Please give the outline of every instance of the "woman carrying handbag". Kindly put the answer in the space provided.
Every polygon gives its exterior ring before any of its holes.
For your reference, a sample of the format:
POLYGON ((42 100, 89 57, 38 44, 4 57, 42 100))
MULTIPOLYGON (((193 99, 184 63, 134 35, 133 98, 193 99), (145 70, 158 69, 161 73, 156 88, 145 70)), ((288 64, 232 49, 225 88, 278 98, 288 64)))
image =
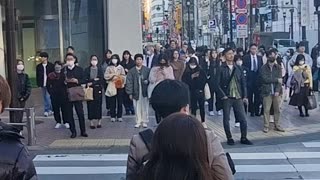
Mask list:
POLYGON ((89 101, 87 101, 88 119, 90 120, 90 129, 100 128, 102 127, 101 123, 102 115, 102 101, 103 77, 103 73, 102 69, 98 66, 98 59, 96 55, 92 55, 90 59, 90 66, 85 69, 85 79, 87 84, 87 88, 92 88, 93 90, 93 100, 89 101), (95 120, 99 121, 97 122, 97 126, 95 126, 94 121, 95 120))

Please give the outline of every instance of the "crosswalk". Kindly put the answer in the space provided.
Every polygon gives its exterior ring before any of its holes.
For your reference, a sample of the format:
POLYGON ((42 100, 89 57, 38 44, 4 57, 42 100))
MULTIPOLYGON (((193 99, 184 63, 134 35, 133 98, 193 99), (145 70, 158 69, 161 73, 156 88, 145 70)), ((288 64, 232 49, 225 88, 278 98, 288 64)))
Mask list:
MULTIPOLYGON (((234 161, 235 161, 237 173, 234 179, 245 180, 272 180, 291 179, 320 180, 320 142, 308 142, 302 143, 305 148, 305 151, 289 152, 252 152, 230 153, 234 161)), ((83 180, 88 179, 103 180, 124 180, 125 178, 127 154, 68 154, 62 155, 39 155, 35 157, 34 161, 40 180, 52 180, 56 179, 63 180, 72 179, 83 180)))

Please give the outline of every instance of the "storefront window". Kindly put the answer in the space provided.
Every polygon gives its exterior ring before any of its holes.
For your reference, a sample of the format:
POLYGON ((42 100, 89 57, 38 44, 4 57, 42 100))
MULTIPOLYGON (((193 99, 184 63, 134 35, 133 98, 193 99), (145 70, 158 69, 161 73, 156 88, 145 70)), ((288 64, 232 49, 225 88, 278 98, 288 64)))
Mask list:
POLYGON ((36 55, 42 51, 48 52, 51 62, 64 60, 61 54, 66 54, 66 48, 71 45, 75 48, 75 53, 79 60, 79 64, 85 68, 88 64, 90 55, 95 54, 102 58, 104 45, 103 16, 103 0, 63 0, 60 8, 58 4, 58 0, 16 0, 17 13, 18 17, 17 41, 17 56, 26 62, 26 71, 31 77, 35 77, 35 67, 39 60, 36 55), (59 7, 62 11, 62 40, 60 39, 59 18, 59 7), (63 52, 61 53, 60 41, 63 42, 63 52))

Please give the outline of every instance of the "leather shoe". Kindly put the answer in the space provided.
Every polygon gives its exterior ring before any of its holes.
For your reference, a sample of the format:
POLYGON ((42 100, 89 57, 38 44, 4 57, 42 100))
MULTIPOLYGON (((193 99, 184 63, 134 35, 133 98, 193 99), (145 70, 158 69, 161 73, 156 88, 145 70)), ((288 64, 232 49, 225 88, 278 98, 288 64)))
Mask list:
POLYGON ((228 139, 227 142, 227 144, 233 146, 231 145, 235 145, 235 143, 233 139, 228 139))
POLYGON ((81 136, 84 137, 88 137, 88 134, 86 133, 81 133, 81 136))
POLYGON ((241 138, 240 144, 241 143, 242 144, 249 145, 253 145, 253 143, 246 138, 241 138))
POLYGON ((73 134, 69 137, 73 139, 76 138, 77 134, 75 133, 71 133, 73 134))
POLYGON ((280 132, 285 132, 285 130, 283 128, 279 127, 275 127, 275 129, 273 130, 280 132))

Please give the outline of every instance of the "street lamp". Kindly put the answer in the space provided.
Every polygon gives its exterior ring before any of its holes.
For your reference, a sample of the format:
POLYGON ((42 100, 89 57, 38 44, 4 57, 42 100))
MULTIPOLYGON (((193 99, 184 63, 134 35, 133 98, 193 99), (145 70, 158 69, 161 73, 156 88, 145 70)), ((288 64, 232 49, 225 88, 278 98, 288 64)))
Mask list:
POLYGON ((283 14, 284 24, 284 32, 286 32, 286 12, 284 10, 283 14))
POLYGON ((187 0, 186 3, 188 15, 188 45, 191 46, 191 23, 190 18, 191 20, 190 15, 190 8, 191 4, 190 0, 187 0))

